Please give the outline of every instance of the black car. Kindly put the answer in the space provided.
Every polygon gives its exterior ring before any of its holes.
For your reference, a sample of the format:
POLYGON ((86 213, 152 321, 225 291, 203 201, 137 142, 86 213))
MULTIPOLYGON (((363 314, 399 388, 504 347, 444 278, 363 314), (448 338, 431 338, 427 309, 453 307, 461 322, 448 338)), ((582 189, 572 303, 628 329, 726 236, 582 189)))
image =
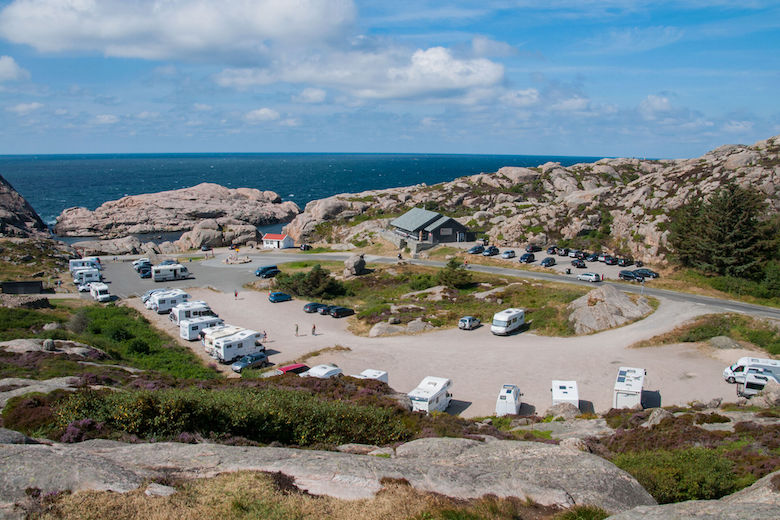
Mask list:
POLYGON ((282 271, 278 270, 280 269, 271 269, 261 272, 258 276, 263 279, 266 279, 273 278, 282 271))
POLYGON ((309 313, 314 313, 318 312, 319 309, 323 307, 327 307, 328 305, 321 303, 312 302, 305 304, 303 308, 304 312, 309 313))
POLYGON ((618 262, 619 261, 615 258, 611 256, 606 256, 604 262, 607 265, 616 265, 618 262))
POLYGON ((265 265, 267 266, 262 266, 258 267, 255 271, 255 276, 260 277, 264 277, 263 274, 270 271, 274 271, 274 270, 278 271, 278 269, 276 265, 265 265))
POLYGON ((546 252, 547 252, 548 255, 553 255, 557 253, 557 246, 552 246, 548 247, 546 252))
POLYGON ((571 265, 576 268, 586 268, 586 266, 585 262, 581 259, 575 259, 571 261, 571 265))
POLYGON ((590 254, 586 251, 577 251, 574 257, 582 260, 585 260, 589 255, 590 254))
POLYGON ((622 267, 625 267, 633 265, 634 263, 633 259, 629 258, 619 258, 618 261, 618 265, 622 267))
POLYGON ((318 308, 316 312, 322 315, 326 315, 330 314, 330 311, 335 308, 339 306, 336 305, 325 305, 325 306, 318 308))
POLYGON ((633 272, 638 275, 644 278, 658 278, 660 274, 656 272, 646 268, 641 268, 639 269, 635 269, 633 272))
POLYGON ((531 263, 535 261, 535 255, 532 253, 525 253, 520 257, 519 262, 522 263, 531 263))
POLYGON ((530 244, 525 248, 526 252, 531 253, 537 252, 542 250, 541 247, 535 244, 530 244))
POLYGON ((560 256, 568 256, 570 249, 568 248, 560 248, 557 250, 557 254, 560 256))
POLYGON ((540 265, 544 267, 550 267, 556 264, 556 262, 555 258, 551 257, 546 257, 541 261, 540 265))
POLYGON ((303 251, 308 251, 312 249, 312 246, 308 244, 301 244, 300 246, 300 250, 303 251))
POLYGON ((355 311, 352 309, 344 307, 338 307, 338 306, 331 309, 329 313, 332 317, 337 318, 349 316, 355 314, 355 311))
POLYGON ((618 277, 623 280, 628 281, 643 282, 644 278, 632 271, 628 270, 620 270, 618 277))
POLYGON ((594 262, 598 261, 598 258, 600 254, 599 252, 595 252, 591 254, 586 256, 584 259, 590 262, 594 262))
POLYGON ((466 252, 469 254, 482 254, 485 250, 484 246, 480 245, 476 245, 472 247, 466 252))
POLYGON ((500 251, 498 247, 494 245, 491 245, 484 249, 483 253, 483 256, 491 256, 498 255, 500 251))

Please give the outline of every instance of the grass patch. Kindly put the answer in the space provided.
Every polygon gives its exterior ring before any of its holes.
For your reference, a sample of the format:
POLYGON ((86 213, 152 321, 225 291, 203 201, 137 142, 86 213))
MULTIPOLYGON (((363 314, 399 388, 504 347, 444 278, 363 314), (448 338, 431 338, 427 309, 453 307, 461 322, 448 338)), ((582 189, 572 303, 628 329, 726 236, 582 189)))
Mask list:
POLYGON ((67 274, 69 253, 60 245, 54 241, 43 239, 0 239, 0 256, 3 260, 0 264, 0 280, 19 280, 42 279, 49 282, 61 278, 69 282, 70 278, 61 276, 63 272, 67 274))

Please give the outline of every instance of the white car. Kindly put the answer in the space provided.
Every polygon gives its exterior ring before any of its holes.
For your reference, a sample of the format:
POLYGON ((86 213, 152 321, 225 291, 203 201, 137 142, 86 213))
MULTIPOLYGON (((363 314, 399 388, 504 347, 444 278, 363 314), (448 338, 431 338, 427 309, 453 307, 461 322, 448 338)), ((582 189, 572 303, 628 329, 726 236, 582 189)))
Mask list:
POLYGON ((78 291, 81 292, 89 292, 91 289, 91 282, 89 282, 82 284, 78 285, 78 291))
POLYGON ((466 330, 472 330, 476 328, 481 324, 480 319, 472 316, 466 316, 459 319, 458 325, 459 329, 466 330))
POLYGON ((602 281, 601 277, 599 274, 593 273, 582 273, 577 275, 577 279, 579 280, 591 282, 598 282, 602 281))
POLYGON ((501 258, 505 259, 509 259, 513 258, 517 255, 516 254, 514 250, 506 250, 501 254, 501 258))

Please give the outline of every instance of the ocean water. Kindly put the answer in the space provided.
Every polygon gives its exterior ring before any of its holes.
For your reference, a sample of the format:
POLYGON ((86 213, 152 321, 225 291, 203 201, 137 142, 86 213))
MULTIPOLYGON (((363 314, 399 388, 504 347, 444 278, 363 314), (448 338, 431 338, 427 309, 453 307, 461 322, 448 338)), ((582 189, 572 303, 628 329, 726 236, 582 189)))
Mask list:
POLYGON ((51 225, 64 209, 75 206, 84 206, 91 210, 105 202, 126 196, 188 187, 204 182, 214 182, 231 188, 246 187, 275 191, 285 200, 293 200, 303 209, 307 202, 340 193, 405 186, 421 183, 433 184, 483 172, 494 172, 504 166, 535 166, 550 161, 560 162, 564 165, 595 161, 601 157, 574 157, 490 155, 319 154, 102 154, 98 155, 80 155, 0 156, 0 174, 26 198, 45 222, 51 225))

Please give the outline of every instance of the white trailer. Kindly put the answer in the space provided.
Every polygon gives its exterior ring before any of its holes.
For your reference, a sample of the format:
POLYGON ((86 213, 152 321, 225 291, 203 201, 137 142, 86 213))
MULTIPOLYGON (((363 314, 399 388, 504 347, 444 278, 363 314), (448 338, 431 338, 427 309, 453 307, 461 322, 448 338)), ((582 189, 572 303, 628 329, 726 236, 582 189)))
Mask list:
POLYGON ((555 405, 563 403, 570 403, 579 408, 579 399, 577 381, 552 380, 552 404, 555 405))
POLYGON ((75 284, 80 285, 85 283, 98 282, 102 280, 102 276, 99 270, 95 268, 82 268, 77 270, 73 274, 73 280, 75 284))
POLYGON ((524 325, 524 310, 516 308, 509 308, 496 313, 493 317, 491 328, 491 332, 495 335, 507 335, 518 329, 524 325))
POLYGON ((373 379, 388 383, 388 373, 385 371, 373 369, 366 369, 359 374, 349 376, 359 379, 373 379))
POLYGON ((762 391, 771 378, 772 379, 776 380, 773 375, 762 371, 761 369, 751 368, 744 376, 743 382, 736 383, 737 396, 750 398, 762 391))
POLYGON ((244 328, 238 326, 223 324, 224 325, 215 326, 204 329, 201 333, 201 339, 204 349, 207 353, 211 354, 214 347, 214 342, 220 338, 230 336, 244 330, 244 328))
POLYGON ((188 341, 192 341, 200 338, 200 334, 202 330, 218 325, 222 325, 225 321, 215 316, 202 316, 193 318, 181 320, 179 323, 180 332, 180 336, 188 341))
POLYGON ((95 257, 74 259, 69 260, 69 269, 71 273, 79 269, 88 268, 100 269, 103 267, 95 260, 95 257))
POLYGON ((780 382, 780 361, 771 359, 748 357, 742 357, 734 364, 726 368, 723 373, 724 379, 729 383, 745 383, 748 369, 753 368, 758 369, 762 372, 771 374, 776 381, 780 382))
POLYGON ((258 347, 260 333, 253 330, 246 329, 231 335, 218 338, 214 341, 213 348, 210 355, 222 363, 230 363, 246 355, 255 353, 264 350, 258 347))
POLYGON ((341 368, 334 364, 320 364, 322 365, 317 365, 298 375, 301 377, 312 377, 322 379, 328 379, 334 377, 341 376, 343 372, 341 368))
POLYGON ((215 316, 215 314, 210 308, 208 304, 204 301, 186 301, 175 306, 170 310, 169 319, 176 324, 180 324, 181 320, 189 319, 202 316, 215 316))
POLYGON ((108 286, 104 283, 96 282, 98 283, 92 283, 90 287, 90 294, 96 301, 101 302, 106 302, 111 300, 111 297, 108 286))
POLYGON ((449 407, 452 395, 448 392, 452 385, 451 379, 431 376, 426 376, 415 389, 408 393, 412 406, 412 411, 422 411, 428 413, 435 411, 444 411, 449 407))
POLYGON ((496 403, 495 414, 498 418, 505 415, 517 415, 519 412, 522 404, 521 399, 522 394, 517 385, 509 384, 504 384, 499 392, 496 403))
POLYGON ((168 312, 175 306, 181 303, 188 301, 190 295, 185 292, 180 290, 177 290, 154 294, 147 302, 145 306, 159 314, 163 314, 168 312))
POLYGON ((616 409, 627 408, 641 408, 641 400, 646 370, 641 368, 624 367, 620 367, 618 373, 614 387, 613 400, 612 407, 616 409))
POLYGON ((152 278, 155 282, 185 279, 189 277, 188 268, 180 264, 172 264, 170 265, 157 265, 152 267, 152 278))

